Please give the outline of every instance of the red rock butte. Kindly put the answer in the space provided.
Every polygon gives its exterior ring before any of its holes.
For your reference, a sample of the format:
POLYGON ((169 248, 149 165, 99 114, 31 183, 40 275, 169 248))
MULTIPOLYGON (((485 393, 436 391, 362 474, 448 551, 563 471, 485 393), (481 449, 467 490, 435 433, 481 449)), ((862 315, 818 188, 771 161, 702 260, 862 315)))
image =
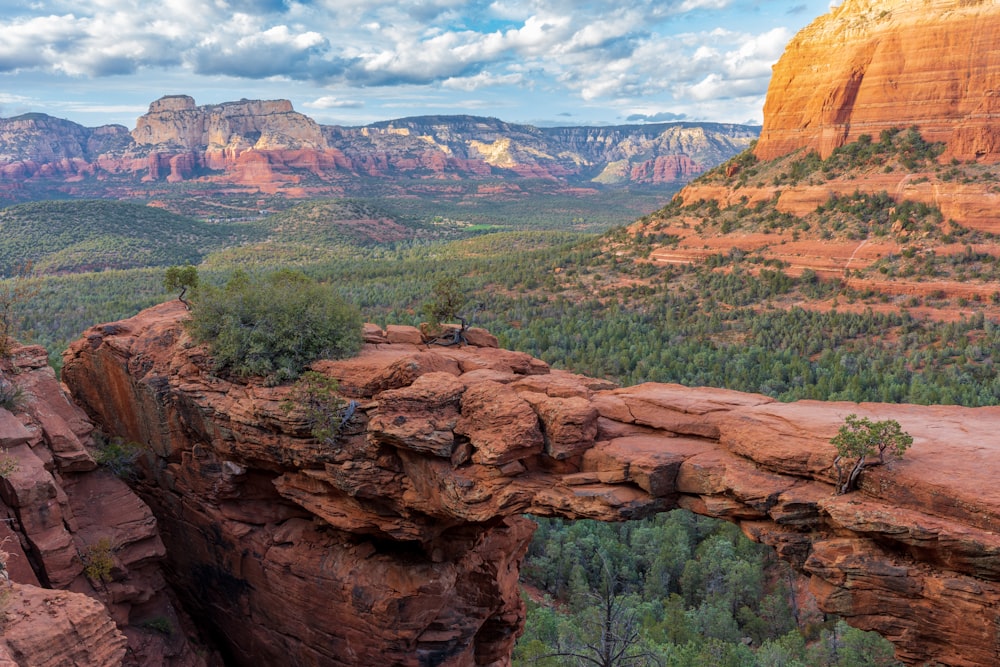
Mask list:
POLYGON ((489 334, 478 330, 470 346, 425 346, 413 327, 367 327, 365 348, 357 358, 314 363, 314 369, 336 379, 357 410, 331 446, 312 439, 301 414, 281 408, 290 388, 228 382, 213 375, 204 348, 192 344, 181 324, 188 311, 173 301, 126 320, 92 328, 66 352, 63 379, 100 427, 150 447, 137 490, 155 511, 167 550, 168 576, 194 617, 225 637, 233 664, 422 665, 506 665, 526 614, 518 590, 518 568, 534 528, 524 514, 619 521, 680 507, 738 523, 749 537, 767 544, 808 578, 822 609, 891 639, 902 662, 969 666, 997 664, 1000 631, 994 610, 1000 601, 1000 490, 997 486, 1000 408, 804 402, 785 404, 760 395, 659 384, 617 388, 607 382, 556 370, 525 354, 498 349, 489 334), (849 413, 898 420, 915 441, 904 459, 863 473, 858 492, 834 495, 831 438, 849 413))
POLYGON ((803 30, 791 41, 774 69, 764 109, 765 122, 755 153, 761 160, 770 160, 804 147, 818 150, 823 157, 863 133, 877 138, 884 128, 918 126, 926 140, 948 144, 947 157, 993 163, 1000 161, 1000 44, 1000 5, 990 0, 847 0, 803 30))

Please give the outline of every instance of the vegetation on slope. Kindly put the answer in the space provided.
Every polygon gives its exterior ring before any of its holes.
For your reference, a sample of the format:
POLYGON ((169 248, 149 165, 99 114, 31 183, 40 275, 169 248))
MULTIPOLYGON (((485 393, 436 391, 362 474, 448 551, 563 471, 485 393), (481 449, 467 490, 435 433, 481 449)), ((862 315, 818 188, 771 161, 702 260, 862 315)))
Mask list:
POLYGON ((271 239, 286 243, 297 243, 309 246, 327 247, 332 245, 349 244, 367 246, 411 240, 425 227, 421 224, 409 221, 399 222, 391 214, 369 201, 345 199, 329 199, 325 200, 314 200, 297 204, 286 210, 260 219, 256 225, 266 232, 271 239))
POLYGON ((158 208, 122 202, 98 200, 37 202, 0 209, 0 275, 10 275, 19 262, 32 261, 37 272, 56 273, 135 268, 197 262, 208 252, 242 242, 251 235, 251 230, 233 225, 216 225, 195 221, 158 208))
POLYGON ((937 169, 937 158, 944 152, 945 144, 926 142, 916 127, 906 129, 896 128, 882 131, 877 142, 871 135, 863 134, 855 141, 835 149, 824 161, 816 151, 797 152, 769 162, 758 162, 753 153, 755 145, 716 168, 708 171, 695 181, 700 183, 721 184, 737 189, 749 185, 760 187, 766 185, 783 186, 804 183, 817 184, 843 176, 849 177, 874 170, 889 173, 898 170, 913 172, 937 169))
MULTIPOLYGON (((457 281, 471 302, 483 304, 474 323, 491 329, 506 347, 524 350, 557 366, 630 384, 648 380, 723 387, 765 393, 787 401, 801 398, 979 405, 1000 404, 1000 384, 992 361, 1000 352, 1000 332, 992 302, 971 302, 966 317, 942 323, 913 314, 911 300, 850 289, 842 280, 821 280, 812 272, 792 275, 784 264, 758 253, 735 250, 711 255, 688 267, 659 266, 636 260, 654 240, 629 238, 619 230, 604 238, 573 231, 493 232, 472 225, 461 232, 473 237, 444 243, 421 240, 385 242, 325 235, 321 223, 336 204, 320 203, 302 210, 316 212, 314 221, 289 219, 287 230, 300 238, 212 254, 199 270, 209 289, 219 289, 238 267, 255 276, 282 262, 293 262, 306 274, 331 286, 347 301, 358 305, 371 322, 417 324, 434 285, 446 279, 457 281), (803 307, 818 300, 831 304, 825 311, 803 307), (606 252, 611 241, 629 254, 606 252)), ((531 553, 542 561, 579 543, 583 559, 567 556, 581 571, 553 575, 551 562, 526 571, 551 599, 534 605, 523 649, 534 657, 579 640, 586 628, 586 612, 574 613, 575 602, 601 590, 603 571, 592 566, 605 560, 617 563, 609 581, 633 583, 613 590, 640 618, 646 650, 670 665, 731 664, 891 664, 871 639, 827 620, 795 633, 787 627, 787 612, 770 606, 788 595, 763 556, 723 528, 699 527, 699 520, 662 517, 653 523, 594 528, 547 525, 531 553), (658 565, 633 534, 663 546, 662 530, 679 540, 683 529, 687 555, 658 565), (690 582, 719 579, 695 571, 747 574, 742 582, 721 579, 711 593, 690 582), (660 579, 660 596, 654 599, 649 573, 657 569, 671 575, 660 579), (843 662, 848 655, 864 655, 869 662, 843 662), (733 593, 749 585, 753 595, 733 593)), ((145 306, 177 295, 163 293, 161 268, 42 278, 39 293, 25 307, 27 338, 43 343, 56 353, 90 324, 126 317, 145 306)), ((839 199, 828 213, 844 224, 834 235, 894 233, 895 213, 878 194, 839 199)), ((927 254, 884 258, 887 271, 926 270, 927 254)), ((731 212, 766 230, 770 210, 744 206, 731 212)), ((995 263, 974 249, 956 267, 991 272, 995 263)), ((932 208, 910 210, 906 216, 918 232, 936 217, 932 208)), ((706 229, 725 223, 721 211, 704 215, 706 229)), ((923 300, 921 307, 945 305, 945 297, 923 300)), ((954 260, 942 257, 929 263, 935 271, 954 260)), ((562 228, 575 229, 579 224, 571 219, 562 228)))

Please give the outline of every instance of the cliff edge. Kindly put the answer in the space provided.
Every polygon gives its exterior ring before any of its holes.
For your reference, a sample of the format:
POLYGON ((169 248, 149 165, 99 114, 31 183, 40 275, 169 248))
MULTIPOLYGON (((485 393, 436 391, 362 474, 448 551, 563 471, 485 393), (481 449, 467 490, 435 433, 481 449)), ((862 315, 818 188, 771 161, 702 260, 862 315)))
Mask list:
POLYGON ((0 551, 4 552, 0 580, 0 663, 30 666, 75 664, 192 667, 206 664, 187 640, 191 622, 175 608, 160 568, 166 551, 150 508, 131 491, 124 481, 94 460, 100 457, 93 425, 80 408, 73 404, 48 363, 47 351, 39 346, 15 346, 9 358, 0 359, 0 538, 0 551))
POLYGON ((762 160, 772 160, 801 148, 816 149, 824 159, 835 149, 866 134, 878 137, 882 130, 917 125, 927 141, 947 143, 948 150, 945 157, 994 163, 1000 160, 1000 43, 994 38, 1000 25, 1000 6, 990 0, 929 0, 921 3, 904 0, 846 0, 796 35, 774 68, 764 110, 765 121, 755 153, 762 160))
POLYGON ((316 362, 313 369, 339 381, 341 394, 355 406, 331 443, 312 438, 300 412, 282 408, 291 389, 233 382, 212 375, 205 349, 192 343, 181 325, 187 310, 174 301, 127 320, 90 329, 65 355, 64 378, 78 401, 104 429, 149 447, 137 489, 158 516, 168 555, 168 576, 194 616, 225 640, 233 665, 290 661, 298 664, 505 665, 525 615, 517 589, 518 567, 533 529, 523 514, 606 520, 632 519, 677 507, 737 522, 751 538, 765 543, 809 578, 822 609, 891 639, 904 663, 995 664, 1000 631, 993 609, 1000 601, 1000 493, 995 486, 1000 408, 802 402, 784 405, 761 395, 653 384, 626 388, 552 369, 527 355, 499 349, 487 334, 477 331, 479 346, 422 346, 415 328, 368 326, 366 346, 356 359, 316 362), (851 412, 899 421, 915 440, 905 460, 863 473, 859 492, 834 496, 831 437, 851 412))

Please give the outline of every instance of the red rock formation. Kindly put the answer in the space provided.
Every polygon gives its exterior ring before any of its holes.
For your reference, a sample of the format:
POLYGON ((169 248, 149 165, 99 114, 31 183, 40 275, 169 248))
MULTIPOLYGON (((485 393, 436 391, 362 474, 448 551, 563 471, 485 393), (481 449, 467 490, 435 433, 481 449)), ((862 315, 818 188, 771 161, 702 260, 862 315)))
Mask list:
MULTIPOLYGON (((98 467, 89 449, 92 445, 93 425, 80 408, 71 403, 48 363, 46 351, 38 346, 15 348, 11 359, 0 361, 0 377, 20 388, 22 396, 12 411, 0 407, 0 456, 14 464, 14 470, 0 479, 1 548, 9 553, 8 568, 12 582, 71 590, 93 598, 89 607, 98 607, 112 630, 99 629, 92 609, 87 618, 58 621, 76 627, 80 636, 67 635, 65 642, 83 641, 79 661, 67 649, 62 663, 42 652, 26 659, 19 651, 29 645, 58 654, 59 642, 46 649, 45 632, 66 635, 57 626, 46 630, 36 613, 29 614, 38 627, 9 645, 20 664, 120 664, 126 642, 130 650, 129 665, 204 665, 180 630, 185 619, 179 616, 170 600, 161 569, 165 551, 151 510, 118 477, 98 467), (90 630, 122 639, 109 640, 105 655, 94 652, 89 660, 90 630), (106 580, 95 579, 86 573, 86 564, 100 555, 110 568, 106 580), (144 625, 156 618, 176 629, 169 637, 144 625), (117 662, 109 662, 111 654, 118 655, 117 662)), ((25 593, 25 607, 38 607, 39 596, 50 595, 61 606, 80 608, 81 603, 54 591, 25 593)), ((15 637, 4 627, 4 638, 15 637)))
POLYGON ((325 149, 327 145, 320 128, 313 120, 294 111, 288 100, 245 100, 201 107, 196 106, 193 98, 184 95, 161 97, 151 104, 148 113, 138 118, 132 137, 138 145, 177 146, 190 150, 198 150, 204 147, 231 147, 238 152, 253 147, 260 149, 302 147, 325 149))
POLYGON ((668 183, 713 167, 747 146, 757 136, 755 126, 683 123, 602 128, 540 128, 505 123, 496 119, 461 116, 407 118, 355 128, 324 126, 293 110, 289 100, 245 100, 198 107, 190 96, 176 95, 155 100, 130 134, 122 125, 90 128, 36 113, 0 121, 0 181, 7 183, 44 179, 65 182, 92 181, 114 175, 117 187, 131 179, 147 183, 169 184, 198 179, 292 194, 302 179, 330 182, 366 175, 383 178, 478 179, 504 174, 561 181, 587 181, 611 163, 614 176, 597 180, 625 183, 634 177, 645 183, 668 183))
POLYGON ((774 70, 764 109, 765 122, 755 153, 761 160, 773 159, 803 147, 817 149, 822 156, 865 133, 878 137, 883 128, 918 126, 926 140, 947 142, 947 156, 994 163, 1000 160, 1000 99, 997 92, 1000 73, 1000 43, 994 38, 1000 27, 1000 6, 992 2, 960 0, 936 0, 920 3, 903 0, 846 0, 828 14, 816 20, 792 40, 774 70))
POLYGON ((405 329, 366 328, 367 344, 358 358, 314 363, 314 369, 337 379, 345 396, 357 402, 357 411, 331 445, 312 440, 299 413, 281 409, 289 388, 233 383, 211 375, 204 349, 191 344, 180 323, 187 311, 174 301, 114 325, 95 327, 66 354, 63 379, 103 427, 150 446, 154 453, 139 487, 160 518, 176 585, 201 619, 226 637, 234 664, 266 663, 504 665, 524 617, 516 586, 517 570, 532 529, 522 514, 620 520, 678 507, 740 523, 750 537, 774 546, 778 554, 809 576, 822 608, 894 641, 899 659, 911 664, 996 665, 1000 628, 991 610, 1000 600, 1000 491, 996 491, 996 438, 1000 409, 810 402, 780 404, 764 396, 651 384, 617 390, 604 382, 553 370, 526 355, 488 347, 426 347, 408 343, 405 329), (834 496, 831 437, 849 412, 898 420, 915 440, 904 461, 863 473, 860 492, 834 496))
POLYGON ((127 641, 99 601, 85 595, 67 591, 47 590, 28 585, 0 583, 0 621, 2 628, 0 635, 0 665, 7 667, 63 667, 67 665, 84 665, 96 667, 117 667, 123 664, 126 657, 127 641))
POLYGON ((630 181, 640 183, 649 183, 656 184, 686 182, 703 171, 702 167, 685 154, 675 156, 662 156, 633 165, 631 170, 630 181))

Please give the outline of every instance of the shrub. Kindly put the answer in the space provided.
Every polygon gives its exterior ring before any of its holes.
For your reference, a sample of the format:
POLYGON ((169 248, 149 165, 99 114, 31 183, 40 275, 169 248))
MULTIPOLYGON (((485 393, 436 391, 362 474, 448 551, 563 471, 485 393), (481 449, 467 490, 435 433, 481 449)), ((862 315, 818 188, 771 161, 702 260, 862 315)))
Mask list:
POLYGON ((23 391, 18 385, 4 377, 0 377, 0 407, 12 412, 20 406, 23 399, 23 391))
POLYGON ((297 378, 308 363, 320 358, 344 358, 357 354, 363 341, 361 314, 356 308, 345 303, 332 285, 317 282, 298 272, 281 270, 255 280, 242 271, 237 271, 223 287, 199 287, 188 328, 196 341, 208 344, 217 370, 239 377, 264 376, 271 385, 297 378))
POLYGON ((838 474, 837 493, 844 494, 856 488, 858 477, 864 468, 885 463, 886 452, 899 459, 912 443, 913 437, 902 430, 900 424, 894 420, 885 420, 873 422, 866 417, 859 419, 856 414, 850 414, 830 442, 836 447, 838 454, 833 463, 838 474), (850 470, 843 469, 841 464, 845 459, 852 463, 850 470), (868 458, 878 455, 878 463, 869 463, 868 458))
MULTIPOLYGON (((11 554, 5 550, 6 543, 12 538, 9 535, 0 540, 0 610, 4 610, 12 595, 11 582, 9 577, 8 564, 11 554)), ((5 614, 0 613, 0 628, 5 620, 5 614)))
POLYGON ((39 287, 34 275, 34 268, 30 261, 15 267, 12 275, 5 279, 0 280, 0 357, 9 357, 15 344, 14 339, 20 319, 19 312, 26 304, 39 293, 39 287))
POLYGON ((136 443, 127 441, 119 437, 109 437, 95 431, 94 442, 96 448, 95 461, 120 478, 126 480, 134 479, 136 475, 135 466, 136 461, 141 453, 141 447, 136 443))
POLYGON ((0 478, 6 478, 19 470, 19 464, 16 458, 8 454, 6 449, 2 449, 0 455, 0 478))
POLYGON ((105 537, 86 547, 85 553, 81 554, 81 558, 84 564, 84 574, 95 584, 111 581, 111 574, 114 568, 113 547, 110 538, 105 537))
POLYGON ((173 624, 169 618, 165 616, 157 616, 140 623, 140 626, 157 632, 164 635, 169 636, 173 634, 173 624))
POLYGON ((164 287, 169 291, 179 290, 178 298, 184 305, 190 309, 190 304, 184 297, 188 290, 197 288, 199 282, 199 278, 197 268, 192 265, 187 265, 183 266, 171 266, 166 271, 164 279, 164 287))
POLYGON ((465 304, 467 300, 459 280, 453 277, 446 277, 436 282, 432 291, 432 299, 424 304, 422 308, 423 313, 432 328, 437 327, 444 322, 456 318, 460 310, 465 304))
POLYGON ((307 371, 294 385, 287 400, 282 403, 282 408, 289 413, 298 408, 302 409, 304 418, 313 436, 324 443, 333 444, 356 408, 356 402, 347 403, 337 393, 339 386, 337 380, 313 371, 307 371))

